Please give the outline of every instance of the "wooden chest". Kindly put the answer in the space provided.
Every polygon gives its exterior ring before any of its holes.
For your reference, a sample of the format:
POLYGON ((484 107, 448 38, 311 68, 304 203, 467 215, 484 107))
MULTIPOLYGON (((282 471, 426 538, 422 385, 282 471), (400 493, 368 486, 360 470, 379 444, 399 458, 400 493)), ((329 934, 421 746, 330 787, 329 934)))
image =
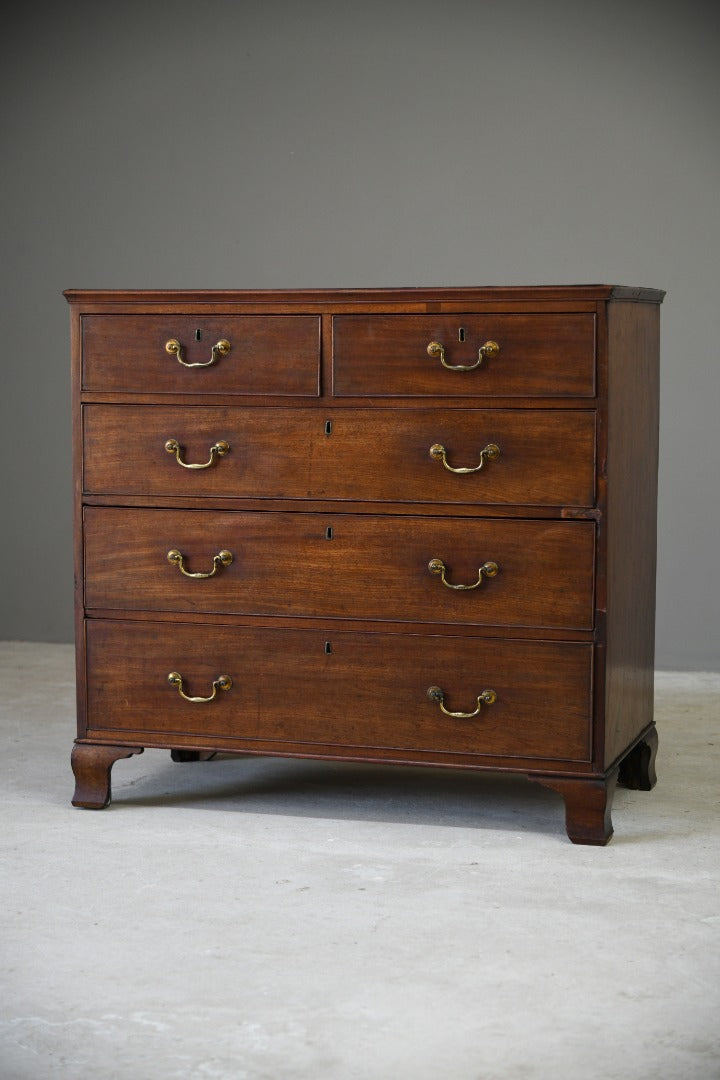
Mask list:
POLYGON ((615 782, 648 790, 654 782, 653 687, 659 313, 662 291, 608 286, 285 292, 70 291, 74 400, 78 734, 73 753, 76 805, 101 809, 109 800, 113 762, 150 747, 171 750, 176 760, 195 760, 216 752, 416 764, 521 772, 564 795, 568 836, 577 843, 605 844, 612 833, 610 809, 615 782))

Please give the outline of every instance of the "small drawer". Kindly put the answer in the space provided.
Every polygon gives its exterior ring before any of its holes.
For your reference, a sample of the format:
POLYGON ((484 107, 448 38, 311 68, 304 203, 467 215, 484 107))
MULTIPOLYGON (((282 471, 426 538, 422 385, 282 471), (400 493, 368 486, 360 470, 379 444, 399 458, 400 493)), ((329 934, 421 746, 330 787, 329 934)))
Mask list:
POLYGON ((85 315, 82 320, 83 389, 87 391, 196 394, 277 395, 314 397, 319 395, 320 319, 316 316, 281 316, 176 314, 142 315, 85 315))
POLYGON ((439 624, 588 629, 593 625, 594 527, 593 523, 405 516, 153 510, 86 507, 84 524, 87 609, 220 613, 364 620, 388 620, 439 624))
POLYGON ((476 397, 592 397, 595 392, 595 316, 591 313, 553 314, 485 314, 421 315, 343 315, 333 317, 333 391, 335 396, 476 397))
POLYGON ((383 748, 385 758, 411 751, 440 755, 496 756, 587 761, 590 755, 592 648, 590 644, 518 641, 324 631, 239 628, 204 624, 90 620, 86 623, 88 670, 88 737, 127 739, 172 745, 173 735, 193 736, 221 747, 280 753, 359 755, 365 750, 383 748), (214 700, 190 702, 180 695, 184 695, 214 700), (180 676, 182 684, 167 679, 172 672, 180 676), (457 718, 442 711, 470 714, 457 718))
POLYGON ((472 409, 432 410, 259 408, 84 405, 84 491, 105 494, 276 498, 416 503, 585 506, 594 504, 595 412, 589 411, 472 409))

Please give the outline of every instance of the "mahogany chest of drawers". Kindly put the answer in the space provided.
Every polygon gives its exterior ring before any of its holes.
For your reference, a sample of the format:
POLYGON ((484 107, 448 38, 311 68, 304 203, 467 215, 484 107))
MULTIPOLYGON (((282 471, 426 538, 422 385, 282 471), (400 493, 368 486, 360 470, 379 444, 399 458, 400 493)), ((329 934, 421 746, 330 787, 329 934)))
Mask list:
POLYGON ((610 809, 615 782, 648 790, 654 781, 653 689, 659 307, 663 292, 625 287, 564 287, 240 292, 70 291, 74 398, 78 735, 73 753, 76 806, 107 806, 113 762, 148 748, 170 749, 176 760, 195 760, 217 752, 419 764, 523 773, 563 794, 568 835, 576 843, 605 844, 612 833, 610 809))

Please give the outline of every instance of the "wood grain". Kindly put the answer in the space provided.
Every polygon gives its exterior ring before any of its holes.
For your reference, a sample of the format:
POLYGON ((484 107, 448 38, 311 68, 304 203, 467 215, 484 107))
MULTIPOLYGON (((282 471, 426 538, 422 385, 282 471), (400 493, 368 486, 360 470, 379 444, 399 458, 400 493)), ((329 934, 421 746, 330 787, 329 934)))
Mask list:
POLYGON ((163 314, 85 315, 82 320, 82 385, 84 390, 205 394, 209 393, 318 396, 319 390, 320 321, 318 316, 261 316, 209 315, 201 311, 195 314, 163 314), (186 368, 164 348, 170 338, 181 342, 183 360, 187 363, 205 363, 211 359, 213 345, 222 339, 230 341, 230 352, 207 367, 186 368))
POLYGON ((603 301, 618 298, 641 302, 660 303, 665 294, 662 290, 603 284, 579 285, 423 287, 340 289, 243 290, 105 289, 67 289, 63 294, 70 303, 84 310, 100 305, 119 306, 160 305, 166 309, 173 306, 183 310, 206 304, 223 306, 256 303, 276 308, 283 305, 320 305, 326 308, 345 303, 364 305, 373 304, 385 305, 397 303, 406 307, 415 303, 438 303, 458 301, 467 304, 495 303, 502 301, 531 304, 558 302, 566 305, 578 300, 603 301))
POLYGON ((370 500, 405 503, 415 502, 592 506, 594 499, 594 413, 588 410, 526 413, 521 410, 412 410, 399 413, 391 409, 312 410, 292 409, 85 405, 84 412, 84 486, 87 493, 255 497, 297 499, 370 500), (445 445, 452 467, 474 467, 479 463, 481 450, 491 442, 500 446, 501 456, 473 474, 456 476, 430 457, 429 450, 434 443, 445 445), (170 437, 182 443, 185 461, 200 464, 208 460, 210 447, 220 439, 228 442, 232 450, 209 469, 184 470, 164 448, 170 437), (326 435, 326 423, 332 423, 332 434, 326 435))
POLYGON ((613 770, 609 775, 595 778, 582 779, 554 776, 539 776, 535 777, 541 784, 561 794, 565 805, 566 829, 569 839, 576 844, 598 846, 606 846, 614 833, 611 816, 612 802, 617 779, 617 770, 613 770))
POLYGON ((656 306, 616 303, 608 311, 607 531, 605 537, 607 556, 607 643, 604 766, 609 767, 653 721, 658 440, 659 374, 659 310, 656 306))
POLYGON ((88 661, 93 675, 89 689, 89 734, 108 732, 121 742, 119 733, 163 733, 171 747, 174 733, 201 737, 229 737, 275 743, 280 752, 287 743, 323 746, 407 748, 428 751, 589 760, 592 647, 580 644, 467 639, 450 635, 432 636, 393 635, 217 627, 208 632, 193 624, 89 620, 87 630, 88 661), (438 685, 447 693, 447 709, 471 712, 482 689, 495 689, 499 699, 471 721, 448 718, 426 696, 429 686, 438 685), (181 673, 189 696, 209 696, 214 678, 230 675, 234 686, 207 704, 189 704, 166 680, 172 670, 181 673))
POLYGON ((92 507, 85 510, 86 605, 90 609, 195 611, 408 621, 438 623, 590 629, 593 622, 592 587, 595 525, 585 522, 474 520, 361 515, 135 510, 92 507), (479 567, 491 560, 499 566, 498 574, 471 591, 450 590, 427 566, 432 558, 441 558, 447 567, 446 580, 458 585, 477 581, 479 567), (233 562, 208 579, 189 580, 167 558, 168 550, 181 550, 190 572, 211 572, 214 555, 224 548, 232 553, 233 562))
POLYGON ((615 781, 646 791, 655 782, 652 683, 656 508, 658 307, 664 293, 643 287, 585 286, 339 290, 71 290, 74 418, 78 723, 76 803, 100 807, 109 801, 112 761, 143 746, 169 749, 182 756, 229 752, 526 772, 564 797, 568 835, 577 843, 606 844, 612 833, 610 808, 615 781), (448 372, 426 350, 431 339, 445 345, 448 363, 470 364, 485 340, 497 340, 501 351, 473 372, 448 372), (234 560, 211 579, 190 581, 166 560, 170 548, 181 549, 191 571, 208 569, 220 548, 232 549, 234 560), (496 561, 501 571, 475 590, 452 592, 427 570, 431 558, 443 559, 451 583, 471 583, 483 562, 496 561), (182 342, 188 362, 205 362, 216 339, 230 339, 231 353, 208 368, 184 369, 164 348, 171 336, 182 342), (169 671, 181 671, 189 695, 207 695, 219 674, 231 675, 234 686, 208 703, 188 703, 166 682, 169 671), (426 696, 429 685, 440 685, 450 711, 472 711, 482 690, 492 688, 499 697, 473 718, 448 717, 426 696), (167 439, 179 440, 184 461, 201 464, 221 438, 231 449, 208 469, 185 470, 164 450, 167 439), (500 446, 500 457, 467 476, 451 473, 428 451, 440 442, 450 466, 474 468, 488 442, 500 446))
POLYGON ((111 802, 111 772, 113 764, 118 760, 142 753, 143 749, 138 747, 105 745, 99 746, 76 744, 73 749, 71 757, 71 765, 75 776, 76 786, 72 801, 73 806, 91 809, 103 809, 111 802))
POLYGON ((356 315, 334 316, 333 323, 334 396, 506 396, 567 396, 586 397, 594 395, 595 317, 591 314, 476 314, 471 312, 448 315, 356 315), (485 359, 473 371, 451 371, 443 367, 439 358, 427 354, 428 343, 437 342, 444 346, 446 364, 471 366, 477 361, 479 347, 491 339, 501 347, 498 355, 485 359))

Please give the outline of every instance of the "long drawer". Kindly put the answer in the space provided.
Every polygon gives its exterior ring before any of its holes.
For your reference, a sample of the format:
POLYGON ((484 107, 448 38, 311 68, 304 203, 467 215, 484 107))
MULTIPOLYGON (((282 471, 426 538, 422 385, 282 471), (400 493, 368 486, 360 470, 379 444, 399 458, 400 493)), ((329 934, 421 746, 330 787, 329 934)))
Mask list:
POLYGON ((321 515, 296 513, 144 510, 97 507, 85 509, 86 608, 94 609, 189 611, 389 620, 440 623, 590 629, 593 623, 594 525, 586 522, 516 521, 398 516, 321 515), (188 574, 213 575, 192 578, 188 574))
POLYGON ((333 318, 333 391, 335 396, 517 396, 593 396, 595 391, 595 316, 591 313, 559 314, 525 314, 456 314, 421 315, 340 315, 333 318))
POLYGON ((247 742, 247 748, 281 752, 322 753, 322 747, 377 748, 474 755, 496 755, 589 761, 592 682, 592 646, 583 644, 474 639, 450 636, 425 636, 237 628, 203 625, 89 620, 86 625, 88 669, 94 674, 88 685, 88 738, 139 739, 157 737, 171 744, 173 735, 189 735, 218 746, 247 742), (181 697, 180 690, 189 697, 214 697, 211 701, 191 702, 181 697), (476 714, 462 717, 447 716, 442 710, 476 714))
POLYGON ((403 502, 592 506, 594 502, 595 412, 590 410, 510 410, 474 409, 434 410, 257 408, 84 405, 84 487, 86 493, 355 500, 403 502))
POLYGON ((318 396, 319 390, 320 324, 319 316, 248 316, 192 314, 140 314, 132 315, 85 315, 82 320, 83 390, 146 393, 281 395, 318 396))

